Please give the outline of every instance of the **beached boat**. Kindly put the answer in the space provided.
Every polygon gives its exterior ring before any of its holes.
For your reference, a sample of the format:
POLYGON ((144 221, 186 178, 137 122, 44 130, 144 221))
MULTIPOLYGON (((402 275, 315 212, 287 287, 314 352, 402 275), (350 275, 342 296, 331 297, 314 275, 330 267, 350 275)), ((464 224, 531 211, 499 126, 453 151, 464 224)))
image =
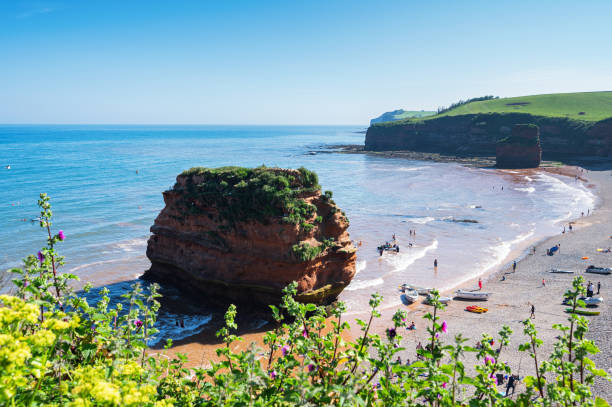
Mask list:
POLYGON ((581 297, 580 300, 581 300, 588 306, 597 306, 602 303, 603 303, 603 297, 599 296, 595 296, 591 297, 581 297))
POLYGON ((401 296, 402 302, 406 304, 411 304, 417 301, 419 296, 418 292, 416 290, 412 289, 406 289, 402 295, 401 296))
POLYGON ((466 311, 474 313, 484 313, 488 311, 488 308, 486 308, 474 305, 472 305, 465 308, 466 311))
POLYGON ((566 311, 566 313, 574 313, 576 314, 588 316, 596 316, 600 314, 600 311, 595 311, 583 309, 577 309, 573 312, 571 308, 567 308, 566 311))
POLYGON ((604 275, 608 275, 612 274, 612 268, 598 267, 596 267, 592 265, 590 265, 586 270, 587 273, 600 274, 604 275))
POLYGON ((574 273, 574 271, 568 270, 556 269, 554 268, 549 271, 551 273, 563 273, 567 274, 574 273))
MULTIPOLYGON (((440 296, 438 299, 440 303, 445 304, 447 304, 453 300, 449 297, 446 297, 440 296)), ((428 304, 430 304, 430 301, 432 297, 431 295, 427 295, 427 297, 424 302, 428 304)))
POLYGON ((458 290, 455 293, 455 298, 471 300, 487 301, 492 294, 487 292, 476 291, 458 290))
POLYGON ((402 284, 401 288, 405 290, 407 289, 411 289, 416 290, 419 295, 429 295, 433 288, 426 288, 408 284, 402 284))

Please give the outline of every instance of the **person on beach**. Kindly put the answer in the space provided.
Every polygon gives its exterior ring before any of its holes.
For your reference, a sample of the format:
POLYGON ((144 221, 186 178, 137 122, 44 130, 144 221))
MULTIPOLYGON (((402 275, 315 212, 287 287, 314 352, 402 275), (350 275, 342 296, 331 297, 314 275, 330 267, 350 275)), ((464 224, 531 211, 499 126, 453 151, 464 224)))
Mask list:
POLYGON ((411 326, 409 326, 405 329, 410 330, 416 330, 416 326, 413 320, 410 325, 411 326))
POLYGON ((593 283, 589 281, 588 283, 587 290, 587 297, 592 297, 594 294, 594 287, 593 283))
POLYGON ((478 281, 479 290, 482 290, 482 281, 480 277, 478 281))
POLYGON ((517 271, 516 270, 517 264, 515 260, 513 263, 513 272, 517 271))
POLYGON ((531 311, 530 318, 536 319, 535 318, 535 306, 532 304, 528 303, 531 307, 531 311))
POLYGON ((546 285, 545 279, 542 279, 542 287, 545 287, 546 285))
POLYGON ((438 262, 437 259, 434 259, 434 267, 436 270, 438 266, 438 262))
POLYGON ((558 251, 557 249, 559 255, 560 253, 560 243, 558 243, 557 245, 558 251))
POLYGON ((602 283, 598 282, 597 287, 597 295, 598 295, 600 294, 601 284, 602 283))
POLYGON ((584 216, 584 212, 581 212, 581 216, 583 217, 584 216))
POLYGON ((536 252, 536 246, 533 246, 533 253, 535 256, 536 252))
POLYGON ((569 231, 572 232, 573 227, 571 223, 569 225, 569 231))
POLYGON ((566 230, 565 225, 563 228, 562 234, 565 234, 566 230))
POLYGON ((509 396, 509 390, 512 389, 512 394, 514 394, 517 377, 515 375, 511 375, 508 379, 508 382, 506 388, 506 396, 509 396))

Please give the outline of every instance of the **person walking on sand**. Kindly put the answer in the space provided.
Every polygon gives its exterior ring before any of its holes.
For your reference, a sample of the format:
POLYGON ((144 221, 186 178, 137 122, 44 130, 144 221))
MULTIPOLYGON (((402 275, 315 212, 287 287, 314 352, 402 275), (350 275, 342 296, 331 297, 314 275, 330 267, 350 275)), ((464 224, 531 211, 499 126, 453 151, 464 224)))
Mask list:
POLYGON ((517 271, 516 270, 517 264, 515 260, 513 263, 513 272, 517 271))
POLYGON ((570 222, 569 227, 569 231, 572 232, 573 228, 572 224, 570 222))
POLYGON ((507 385, 506 388, 506 397, 510 396, 509 395, 509 390, 512 389, 512 393, 513 395, 515 391, 516 379, 515 375, 511 375, 508 379, 507 385))
POLYGON ((478 281, 479 290, 482 290, 482 281, 480 277, 478 281))
POLYGON ((542 279, 542 287, 545 287, 546 286, 545 279, 542 279))
POLYGON ((438 266, 438 262, 437 259, 434 259, 434 267, 436 270, 438 266))
POLYGON ((533 304, 527 303, 531 306, 531 310, 530 319, 532 318, 535 319, 535 306, 533 304))
POLYGON ((600 294, 601 284, 602 283, 598 282, 597 287, 597 295, 598 295, 600 294))

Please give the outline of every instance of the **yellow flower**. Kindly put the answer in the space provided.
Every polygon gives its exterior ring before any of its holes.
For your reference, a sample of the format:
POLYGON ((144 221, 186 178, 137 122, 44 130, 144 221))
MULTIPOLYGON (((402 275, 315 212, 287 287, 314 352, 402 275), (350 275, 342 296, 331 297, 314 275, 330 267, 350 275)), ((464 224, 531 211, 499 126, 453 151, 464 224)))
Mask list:
POLYGON ((91 394, 95 400, 99 402, 112 403, 118 406, 121 401, 121 398, 119 390, 117 386, 105 381, 101 380, 97 381, 91 390, 91 394))
POLYGON ((50 347, 55 341, 57 335, 48 330, 45 329, 38 331, 28 337, 29 342, 35 346, 42 348, 50 347))

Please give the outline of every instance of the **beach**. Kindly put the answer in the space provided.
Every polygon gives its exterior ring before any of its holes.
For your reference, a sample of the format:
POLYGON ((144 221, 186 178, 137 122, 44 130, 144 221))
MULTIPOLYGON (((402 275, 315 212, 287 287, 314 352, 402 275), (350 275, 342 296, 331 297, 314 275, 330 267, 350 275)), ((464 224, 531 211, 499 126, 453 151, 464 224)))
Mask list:
MULTIPOLYGON (((566 323, 568 316, 564 311, 566 307, 561 304, 564 292, 569 288, 574 277, 580 275, 594 283, 601 282, 601 294, 605 299, 598 309, 602 315, 589 317, 590 323, 589 336, 602 351, 593 357, 598 367, 610 372, 612 367, 610 356, 612 349, 608 337, 612 325, 609 299, 612 292, 612 276, 585 274, 584 269, 591 264, 607 267, 612 266, 612 253, 597 252, 596 248, 606 248, 612 245, 610 225, 612 221, 612 172, 604 167, 593 166, 579 175, 588 182, 588 187, 596 190, 599 198, 596 209, 591 213, 574 221, 572 232, 561 233, 536 243, 536 252, 532 255, 531 247, 523 252, 513 252, 506 264, 483 277, 483 291, 494 293, 488 302, 475 304, 487 307, 489 311, 483 314, 468 313, 463 309, 475 302, 453 300, 439 316, 449 324, 445 341, 452 342, 455 335, 460 333, 468 339, 468 344, 475 345, 483 333, 491 334, 497 340, 497 333, 503 325, 509 325, 513 332, 510 345, 502 351, 500 359, 509 365, 513 373, 522 377, 534 374, 534 365, 527 353, 518 351, 518 345, 525 342, 522 321, 530 316, 530 303, 535 306, 535 323, 539 336, 544 342, 538 353, 542 361, 551 353, 558 331, 552 328, 553 324, 566 323), (560 274, 548 273, 553 268, 575 270, 575 274, 560 274), (546 256, 546 249, 559 244, 561 249, 553 256, 546 256), (516 272, 512 272, 512 262, 518 259, 516 272), (585 255, 590 259, 581 260, 585 255)), ((190 367, 208 366, 211 360, 217 360, 215 350, 220 344, 209 332, 177 342, 170 352, 186 353, 190 367)), ((423 304, 400 306, 409 311, 409 320, 415 320, 417 331, 404 331, 402 345, 406 350, 400 353, 402 360, 416 360, 415 345, 427 337, 425 321, 421 317, 432 308, 423 304)), ((241 331, 243 341, 234 345, 235 350, 248 348, 252 342, 263 348, 264 329, 241 331)), ((374 332, 383 335, 385 329, 391 325, 390 320, 397 307, 390 307, 383 310, 382 315, 374 324, 374 332)), ((612 396, 610 383, 599 379, 594 386, 594 394, 609 400, 612 396)), ((477 289, 477 280, 472 280, 459 287, 472 290, 477 289)), ((351 336, 360 335, 353 316, 351 336)), ((475 358, 467 356, 467 366, 475 364, 475 358)), ((521 381, 517 387, 517 391, 524 385, 521 381)), ((442 294, 451 294, 451 289, 442 294)), ((502 384, 500 391, 506 390, 502 384)))

